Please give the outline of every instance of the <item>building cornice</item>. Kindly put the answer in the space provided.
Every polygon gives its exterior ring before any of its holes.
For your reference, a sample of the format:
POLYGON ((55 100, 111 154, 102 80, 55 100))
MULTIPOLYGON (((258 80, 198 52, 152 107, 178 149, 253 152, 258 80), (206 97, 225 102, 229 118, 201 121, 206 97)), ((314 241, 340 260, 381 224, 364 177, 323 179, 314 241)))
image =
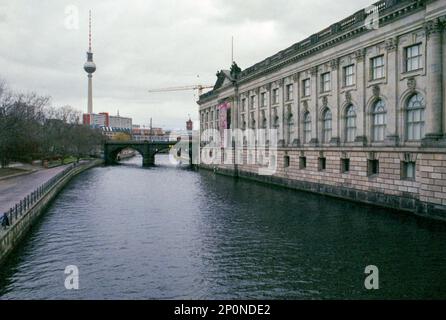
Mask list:
MULTIPOLYGON (((207 100, 215 98, 219 92, 226 91, 228 87, 240 85, 262 76, 266 74, 271 73, 304 59, 364 34, 365 33, 374 31, 367 28, 366 21, 368 15, 364 8, 354 14, 309 37, 274 55, 242 71, 234 84, 208 92, 200 96, 199 104, 205 103, 207 100)), ((380 27, 389 24, 402 17, 407 16, 425 8, 427 0, 383 0, 373 4, 378 10, 380 16, 379 21, 380 27)))

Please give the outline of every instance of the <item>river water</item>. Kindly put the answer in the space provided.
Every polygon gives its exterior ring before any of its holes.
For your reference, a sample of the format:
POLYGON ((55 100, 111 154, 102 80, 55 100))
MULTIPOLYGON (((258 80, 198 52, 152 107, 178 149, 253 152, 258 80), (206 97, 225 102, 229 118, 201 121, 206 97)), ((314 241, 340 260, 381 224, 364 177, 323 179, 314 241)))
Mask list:
POLYGON ((221 176, 205 171, 194 171, 169 164, 167 156, 157 156, 157 167, 145 169, 139 166, 142 160, 138 157, 125 161, 124 165, 94 168, 78 176, 61 192, 18 249, 0 269, 0 299, 109 299, 113 298, 132 299, 298 299, 446 298, 446 226, 383 209, 317 195, 221 176), (64 269, 73 264, 79 269, 79 290, 67 290, 64 285, 65 278, 64 269), (365 290, 365 270, 369 264, 379 268, 379 290, 365 290))

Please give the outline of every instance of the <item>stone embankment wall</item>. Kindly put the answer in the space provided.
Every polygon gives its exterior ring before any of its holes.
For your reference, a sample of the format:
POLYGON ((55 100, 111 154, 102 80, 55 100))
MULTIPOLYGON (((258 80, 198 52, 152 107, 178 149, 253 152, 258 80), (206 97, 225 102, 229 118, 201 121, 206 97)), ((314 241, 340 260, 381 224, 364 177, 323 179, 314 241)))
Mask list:
POLYGON ((0 264, 4 262, 8 255, 18 246, 20 242, 26 235, 32 226, 45 210, 45 209, 70 180, 75 176, 82 172, 91 168, 102 164, 103 160, 96 160, 88 163, 79 164, 69 170, 58 179, 50 186, 45 189, 35 202, 34 200, 31 205, 26 205, 26 210, 16 217, 15 212, 10 213, 14 215, 11 226, 6 229, 0 231, 0 264))

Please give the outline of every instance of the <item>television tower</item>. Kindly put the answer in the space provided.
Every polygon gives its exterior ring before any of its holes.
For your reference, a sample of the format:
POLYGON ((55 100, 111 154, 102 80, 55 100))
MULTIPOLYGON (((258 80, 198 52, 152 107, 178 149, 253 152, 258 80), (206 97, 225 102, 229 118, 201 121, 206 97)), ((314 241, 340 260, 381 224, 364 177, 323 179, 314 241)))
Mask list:
POLYGON ((96 66, 94 62, 93 61, 93 55, 91 47, 91 9, 89 12, 89 48, 87 54, 87 61, 84 65, 84 69, 88 74, 88 114, 92 114, 93 112, 92 85, 92 75, 96 70, 96 66))

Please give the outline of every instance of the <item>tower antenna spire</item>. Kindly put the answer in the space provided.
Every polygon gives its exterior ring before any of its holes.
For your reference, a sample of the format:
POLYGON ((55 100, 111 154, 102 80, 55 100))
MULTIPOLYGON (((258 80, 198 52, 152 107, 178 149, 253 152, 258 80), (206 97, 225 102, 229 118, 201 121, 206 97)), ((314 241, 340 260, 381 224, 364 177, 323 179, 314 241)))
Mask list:
POLYGON ((89 52, 91 52, 91 10, 89 10, 89 52))
POLYGON ((84 65, 84 70, 87 72, 88 76, 88 113, 91 114, 93 113, 93 109, 92 88, 92 75, 96 70, 96 66, 94 62, 93 61, 93 53, 91 47, 91 10, 89 10, 89 46, 87 54, 87 60, 85 64, 84 65))

